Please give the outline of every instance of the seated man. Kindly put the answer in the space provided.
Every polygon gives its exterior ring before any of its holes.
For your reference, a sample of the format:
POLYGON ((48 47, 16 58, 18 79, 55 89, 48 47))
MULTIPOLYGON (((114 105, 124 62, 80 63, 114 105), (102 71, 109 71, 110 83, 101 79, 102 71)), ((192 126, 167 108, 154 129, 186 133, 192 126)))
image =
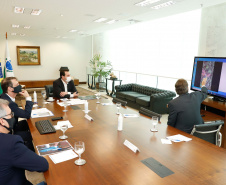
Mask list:
POLYGON ((9 134, 9 123, 14 122, 14 118, 12 117, 12 113, 8 105, 8 101, 0 99, 0 185, 33 185, 25 178, 25 170, 43 172, 48 170, 48 163, 46 159, 38 155, 32 151, 27 148, 23 143, 22 138, 19 136, 9 134))
POLYGON ((0 98, 7 100, 9 102, 9 106, 13 113, 14 113, 15 119, 15 123, 12 125, 9 126, 12 127, 14 131, 14 134, 19 135, 22 137, 28 147, 33 150, 32 139, 31 134, 30 134, 28 125, 26 120, 18 121, 18 118, 25 118, 29 119, 30 118, 32 109, 33 103, 31 98, 26 90, 21 91, 21 85, 19 85, 19 83, 16 77, 8 77, 4 79, 3 79, 1 83, 2 91, 3 89, 3 94, 1 94, 0 98), (15 102, 15 98, 18 93, 25 97, 26 99, 26 104, 25 109, 22 109, 18 107, 18 106, 15 102))
MULTIPOLYGON (((169 111, 169 115, 167 124, 185 132, 190 133, 191 133, 192 130, 194 125, 203 124, 203 120, 200 114, 200 109, 202 101, 207 98, 207 87, 203 86, 201 92, 197 91, 189 94, 188 91, 188 85, 187 81, 183 79, 179 79, 176 83, 175 86, 176 92, 180 96, 170 101, 168 105, 169 111)), ((205 85, 205 83, 201 84, 205 85)))
POLYGON ((78 96, 78 93, 74 84, 74 82, 71 78, 69 71, 70 70, 66 67, 61 67, 60 70, 60 78, 54 81, 53 84, 53 97, 60 98, 72 98, 78 96))

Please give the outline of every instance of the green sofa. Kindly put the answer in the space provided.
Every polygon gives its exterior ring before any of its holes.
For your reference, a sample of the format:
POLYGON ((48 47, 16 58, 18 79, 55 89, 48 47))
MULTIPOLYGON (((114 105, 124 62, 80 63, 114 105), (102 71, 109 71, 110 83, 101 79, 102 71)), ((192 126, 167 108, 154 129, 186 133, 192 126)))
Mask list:
POLYGON ((116 91, 116 98, 126 101, 127 101, 127 105, 139 110, 142 106, 143 107, 152 111, 160 114, 164 114, 168 113, 167 105, 169 101, 173 99, 176 95, 176 93, 171 91, 165 90, 160 89, 146 86, 137 84, 126 84, 124 85, 119 85, 115 87, 116 91))

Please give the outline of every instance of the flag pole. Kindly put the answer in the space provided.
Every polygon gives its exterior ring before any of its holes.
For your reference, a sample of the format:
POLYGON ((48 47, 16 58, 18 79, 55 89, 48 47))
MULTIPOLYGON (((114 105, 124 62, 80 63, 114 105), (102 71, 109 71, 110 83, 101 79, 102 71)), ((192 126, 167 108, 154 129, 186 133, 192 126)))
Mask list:
POLYGON ((7 38, 7 31, 6 33, 6 40, 7 38))

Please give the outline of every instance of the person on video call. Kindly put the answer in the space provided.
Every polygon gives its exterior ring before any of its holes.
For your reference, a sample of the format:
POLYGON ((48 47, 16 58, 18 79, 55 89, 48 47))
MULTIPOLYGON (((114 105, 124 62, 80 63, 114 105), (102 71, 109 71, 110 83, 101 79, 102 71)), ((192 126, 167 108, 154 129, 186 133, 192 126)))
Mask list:
POLYGON ((70 73, 68 67, 61 67, 60 70, 60 78, 54 81, 53 84, 53 96, 57 98, 71 98, 79 96, 76 88, 74 84, 74 82, 71 78, 70 73))
POLYGON ((200 114, 200 107, 203 100, 206 99, 207 95, 207 88, 204 86, 206 82, 206 80, 202 80, 202 87, 201 92, 197 91, 196 92, 188 93, 188 85, 187 81, 183 79, 179 79, 176 83, 175 85, 175 89, 179 97, 176 98, 170 101, 168 105, 169 113, 168 121, 167 124, 185 132, 190 133, 191 133, 192 130, 194 125, 203 124, 203 120, 200 114))

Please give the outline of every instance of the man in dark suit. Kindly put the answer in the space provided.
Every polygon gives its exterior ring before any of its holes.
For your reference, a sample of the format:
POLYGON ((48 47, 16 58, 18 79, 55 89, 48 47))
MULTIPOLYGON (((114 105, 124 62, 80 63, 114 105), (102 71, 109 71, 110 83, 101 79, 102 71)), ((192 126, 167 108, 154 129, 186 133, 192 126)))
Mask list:
MULTIPOLYGON (((176 82, 175 86, 176 92, 180 96, 170 101, 168 105, 169 111, 168 123, 167 124, 185 132, 190 133, 191 133, 192 130, 194 125, 203 124, 203 120, 200 114, 200 107, 203 100, 206 99, 207 95, 207 88, 204 86, 202 87, 201 92, 196 92, 188 93, 188 85, 187 81, 183 79, 180 79, 176 82)), ((204 81, 202 85, 206 85, 204 81)))
POLYGON ((19 136, 9 134, 9 124, 15 121, 11 110, 8 105, 8 101, 0 99, 0 185, 33 185, 25 178, 25 170, 43 172, 48 170, 48 163, 46 159, 37 155, 37 154, 30 150, 24 145, 21 137, 19 136))
POLYGON ((26 120, 24 120, 18 121, 18 118, 24 118, 28 119, 30 118, 32 109, 33 103, 31 98, 26 90, 22 90, 16 77, 8 77, 4 79, 3 79, 1 83, 2 91, 3 89, 3 94, 1 94, 0 98, 7 100, 9 102, 9 106, 12 111, 14 114, 15 119, 15 123, 9 127, 13 128, 15 134, 21 136, 25 142, 25 143, 29 148, 33 150, 32 138, 30 132, 29 133, 29 128, 26 120), (17 104, 15 102, 15 98, 18 93, 26 98, 26 102, 25 109, 23 109, 19 108, 17 104))
POLYGON ((53 84, 53 97, 60 98, 71 98, 79 96, 76 88, 74 84, 74 82, 71 78, 69 71, 70 70, 66 67, 61 67, 60 70, 60 78, 54 81, 53 84))

